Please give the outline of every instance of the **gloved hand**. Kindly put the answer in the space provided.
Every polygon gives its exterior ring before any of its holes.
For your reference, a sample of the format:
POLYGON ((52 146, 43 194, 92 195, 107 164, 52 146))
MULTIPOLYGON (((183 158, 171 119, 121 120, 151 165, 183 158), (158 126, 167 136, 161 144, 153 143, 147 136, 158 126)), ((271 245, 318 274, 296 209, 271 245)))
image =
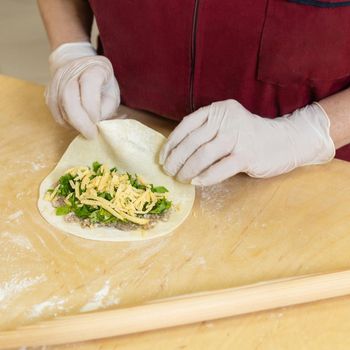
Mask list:
POLYGON ((225 100, 200 109, 186 117, 173 131, 161 151, 159 160, 166 173, 175 176, 181 181, 204 186, 218 183, 240 172, 244 172, 253 177, 266 178, 288 172, 300 166, 329 162, 335 156, 335 148, 329 133, 330 122, 326 113, 319 104, 314 103, 287 115, 274 119, 263 118, 251 113, 235 100, 225 100))
POLYGON ((86 42, 81 42, 77 43, 69 43, 61 45, 50 55, 49 61, 51 76, 51 80, 45 92, 46 102, 51 111, 54 118, 61 125, 68 123, 88 138, 93 138, 97 132, 96 123, 101 120, 107 119, 113 116, 120 103, 120 93, 118 84, 115 78, 112 65, 106 57, 96 55, 96 52, 90 43, 86 42))

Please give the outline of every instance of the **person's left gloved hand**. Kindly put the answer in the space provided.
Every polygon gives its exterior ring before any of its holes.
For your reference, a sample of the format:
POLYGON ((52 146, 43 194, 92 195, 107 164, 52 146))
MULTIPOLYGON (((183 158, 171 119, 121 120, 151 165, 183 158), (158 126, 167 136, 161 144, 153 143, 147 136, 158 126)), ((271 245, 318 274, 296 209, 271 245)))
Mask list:
POLYGON ((62 125, 70 124, 87 138, 94 138, 97 134, 97 123, 102 120, 108 119, 114 116, 120 102, 120 92, 118 83, 115 77, 112 64, 107 57, 97 55, 95 50, 90 42, 72 42, 61 45, 52 52, 49 58, 51 77, 50 81, 47 87, 45 95, 47 104, 55 121, 62 125))
POLYGON ((290 114, 274 119, 263 118, 251 113, 235 100, 226 100, 204 107, 184 118, 182 122, 174 129, 160 153, 159 161, 166 173, 172 176, 177 176, 178 180, 196 185, 210 185, 218 183, 240 172, 244 172, 253 177, 264 178, 274 176, 288 172, 300 166, 325 163, 331 160, 335 154, 335 147, 329 133, 330 122, 326 113, 318 103, 313 103, 290 114))

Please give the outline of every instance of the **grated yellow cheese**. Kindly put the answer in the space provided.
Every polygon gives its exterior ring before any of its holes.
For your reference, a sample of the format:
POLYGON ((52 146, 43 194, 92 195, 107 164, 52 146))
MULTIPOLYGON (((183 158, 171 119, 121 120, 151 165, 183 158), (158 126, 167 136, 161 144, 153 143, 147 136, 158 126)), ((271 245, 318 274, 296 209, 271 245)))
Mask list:
POLYGON ((72 188, 75 189, 75 184, 73 180, 69 180, 69 183, 72 188))
POLYGON ((55 197, 59 188, 59 185, 57 185, 52 193, 49 198, 50 201, 52 201, 55 197))
MULTIPOLYGON (((97 175, 87 167, 75 167, 68 169, 65 173, 73 176, 75 180, 69 180, 70 185, 74 191, 75 197, 81 202, 78 206, 82 206, 83 204, 90 205, 96 208, 101 207, 116 217, 121 220, 125 220, 142 225, 148 224, 149 219, 139 217, 138 215, 147 214, 155 205, 160 198, 168 197, 166 193, 156 193, 152 192, 151 185, 146 184, 140 177, 137 177, 137 181, 146 187, 143 189, 139 189, 132 186, 130 182, 128 174, 119 174, 115 171, 111 172, 106 164, 100 166, 99 175, 97 175), (101 193, 106 193, 111 197, 111 201, 97 195, 101 193)), ((47 199, 53 201, 59 188, 59 184, 47 199)), ((71 193, 63 199, 67 205, 71 205, 69 200, 73 193, 71 193)))

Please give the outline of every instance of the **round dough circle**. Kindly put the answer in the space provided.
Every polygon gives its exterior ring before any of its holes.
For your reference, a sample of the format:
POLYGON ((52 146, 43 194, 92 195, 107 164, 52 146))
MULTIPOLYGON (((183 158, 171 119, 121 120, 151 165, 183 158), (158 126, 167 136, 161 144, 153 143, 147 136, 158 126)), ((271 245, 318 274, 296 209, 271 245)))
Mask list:
POLYGON ((41 214, 50 224, 63 231, 83 238, 104 241, 127 241, 144 240, 162 236, 172 232, 184 221, 191 211, 195 196, 195 189, 192 185, 180 183, 163 173, 157 161, 159 151, 166 138, 163 135, 137 121, 130 119, 124 120, 111 120, 98 123, 100 133, 95 140, 88 140, 78 135, 71 143, 54 169, 43 181, 40 186, 39 193, 38 207, 41 214), (122 231, 114 228, 104 227, 82 228, 79 223, 67 223, 62 216, 57 216, 51 202, 44 200, 44 195, 48 189, 52 188, 62 174, 70 167, 91 165, 95 160, 112 167, 116 166, 118 170, 140 175, 146 182, 164 186, 169 190, 169 198, 173 203, 173 209, 167 222, 159 222, 152 228, 146 231, 141 229, 130 231, 122 231))

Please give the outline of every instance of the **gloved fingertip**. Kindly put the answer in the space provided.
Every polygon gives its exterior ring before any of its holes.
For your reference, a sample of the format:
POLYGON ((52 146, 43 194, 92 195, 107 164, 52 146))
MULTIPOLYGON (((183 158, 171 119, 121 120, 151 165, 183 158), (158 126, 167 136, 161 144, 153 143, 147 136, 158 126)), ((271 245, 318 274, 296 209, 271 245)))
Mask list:
POLYGON ((191 180, 191 184, 195 186, 202 186, 204 185, 201 180, 200 177, 196 177, 191 180))
POLYGON ((176 177, 177 181, 178 181, 185 184, 189 184, 190 183, 190 179, 180 176, 178 176, 176 177))
POLYGON ((165 167, 163 167, 163 170, 166 175, 170 176, 174 176, 175 174, 170 171, 170 170, 165 167))
POLYGON ((63 127, 67 127, 66 128, 68 127, 66 123, 63 121, 65 120, 59 119, 54 118, 54 121, 59 125, 63 127))
POLYGON ((61 123, 63 124, 59 123, 60 126, 68 130, 72 128, 73 127, 69 124, 65 122, 61 123))
POLYGON ((89 118, 94 124, 99 122, 100 120, 101 119, 99 114, 93 113, 89 112, 91 113, 88 113, 88 116, 89 118))
POLYGON ((160 153, 158 159, 159 164, 163 166, 164 164, 164 158, 162 154, 163 153, 160 153))
POLYGON ((166 145, 161 149, 161 150, 159 154, 159 163, 160 165, 164 165, 166 157, 167 152, 166 145))
POLYGON ((98 133, 97 127, 93 127, 95 128, 92 128, 83 132, 82 133, 85 138, 89 140, 92 140, 96 138, 98 133))

